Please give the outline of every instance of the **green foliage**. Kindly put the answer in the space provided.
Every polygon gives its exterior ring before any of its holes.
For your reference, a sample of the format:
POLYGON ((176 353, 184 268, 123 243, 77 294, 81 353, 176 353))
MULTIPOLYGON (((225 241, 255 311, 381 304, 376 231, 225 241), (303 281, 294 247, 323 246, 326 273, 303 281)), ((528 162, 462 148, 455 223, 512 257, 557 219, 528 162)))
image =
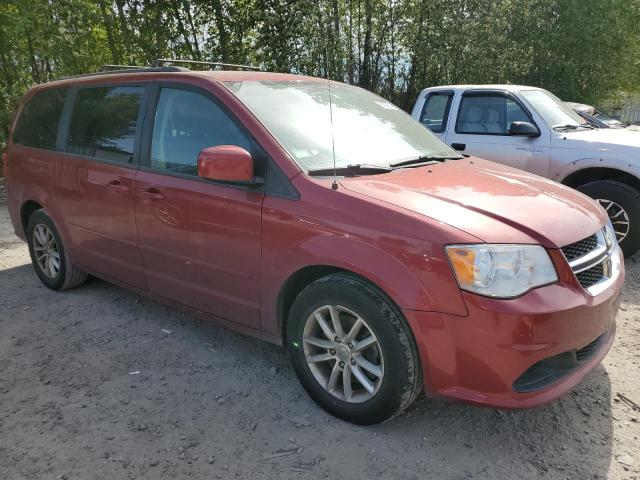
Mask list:
POLYGON ((263 69, 324 76, 360 85, 382 94, 404 108, 410 108, 418 91, 426 86, 451 83, 519 83, 542 86, 568 100, 596 103, 624 92, 635 94, 640 90, 640 1, 634 0, 134 0, 2 0, 0 9, 0 148, 5 141, 8 124, 19 98, 31 85, 70 75, 96 71, 106 63, 149 65, 154 58, 166 57, 259 64, 263 69))

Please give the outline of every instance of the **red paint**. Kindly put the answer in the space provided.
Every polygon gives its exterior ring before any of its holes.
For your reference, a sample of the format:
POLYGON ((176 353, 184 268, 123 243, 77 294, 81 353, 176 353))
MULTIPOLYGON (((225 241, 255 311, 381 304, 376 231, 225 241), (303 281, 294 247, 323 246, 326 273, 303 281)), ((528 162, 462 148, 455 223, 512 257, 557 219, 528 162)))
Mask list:
MULTIPOLYGON (((6 164, 9 187, 9 210, 17 235, 25 238, 19 212, 29 200, 46 208, 58 226, 74 262, 91 273, 172 304, 197 310, 223 325, 280 343, 283 319, 277 303, 283 287, 291 276, 307 267, 324 266, 350 270, 374 282, 402 309, 419 347, 428 392, 479 404, 524 408, 551 401, 575 385, 605 354, 613 338, 614 320, 624 276, 598 297, 590 297, 579 285, 558 248, 592 234, 607 221, 601 209, 584 196, 568 188, 513 169, 474 158, 371 176, 341 180, 338 190, 331 189, 332 180, 306 176, 265 128, 220 82, 292 78, 302 82, 326 81, 305 77, 249 72, 197 72, 189 73, 133 73, 64 80, 50 85, 75 85, 161 81, 186 84, 207 90, 233 113, 298 191, 300 199, 289 199, 198 178, 171 176, 145 168, 92 162, 85 158, 9 144, 6 164), (481 242, 534 243, 546 246, 558 271, 559 282, 510 300, 495 300, 459 291, 444 251, 444 245, 481 242), (531 394, 515 394, 510 386, 523 371, 542 358, 585 345, 604 332, 611 332, 607 345, 587 365, 547 389, 531 394)), ((203 151, 197 164, 202 177, 238 181, 250 180, 254 174, 248 151, 226 146, 203 151)))
POLYGON ((253 176, 253 160, 250 153, 241 147, 230 145, 221 145, 223 146, 210 147, 201 151, 198 157, 198 175, 203 178, 221 181, 248 182, 252 180, 253 176))

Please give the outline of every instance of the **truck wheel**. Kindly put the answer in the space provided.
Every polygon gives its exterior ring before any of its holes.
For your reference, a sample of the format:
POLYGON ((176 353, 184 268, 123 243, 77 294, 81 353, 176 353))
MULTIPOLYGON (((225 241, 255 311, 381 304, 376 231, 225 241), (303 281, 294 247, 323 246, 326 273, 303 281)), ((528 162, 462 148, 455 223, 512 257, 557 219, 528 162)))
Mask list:
POLYGON ((640 249, 640 192, 627 184, 613 180, 600 180, 581 185, 578 190, 599 202, 608 214, 613 226, 619 244, 626 257, 630 257, 640 249))
POLYGON ((289 314, 287 326, 287 347, 296 373, 303 386, 315 402, 332 414, 346 421, 364 425, 382 422, 394 417, 410 405, 422 389, 422 371, 417 350, 413 336, 400 311, 375 287, 357 276, 345 273, 329 275, 311 283, 296 298, 289 314))
POLYGON ((49 215, 43 210, 37 210, 29 217, 26 232, 31 260, 36 273, 44 285, 53 290, 64 290, 79 286, 87 280, 87 274, 79 270, 71 263, 55 224, 49 215))

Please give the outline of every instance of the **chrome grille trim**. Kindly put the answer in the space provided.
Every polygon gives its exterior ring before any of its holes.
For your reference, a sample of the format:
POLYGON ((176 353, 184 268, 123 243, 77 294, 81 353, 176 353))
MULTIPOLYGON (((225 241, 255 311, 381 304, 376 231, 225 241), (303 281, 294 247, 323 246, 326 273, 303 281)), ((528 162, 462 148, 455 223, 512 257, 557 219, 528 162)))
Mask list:
POLYGON ((591 296, 595 296, 601 293, 605 290, 616 280, 620 273, 621 269, 621 265, 619 247, 615 241, 610 247, 606 242, 603 228, 594 234, 596 237, 596 247, 589 252, 577 258, 569 260, 563 247, 563 254, 567 260, 574 274, 576 279, 581 285, 591 296), (598 268, 598 276, 602 270, 601 278, 594 283, 585 285, 580 279, 589 277, 588 271, 598 268), (577 276, 582 273, 588 273, 584 275, 577 276))

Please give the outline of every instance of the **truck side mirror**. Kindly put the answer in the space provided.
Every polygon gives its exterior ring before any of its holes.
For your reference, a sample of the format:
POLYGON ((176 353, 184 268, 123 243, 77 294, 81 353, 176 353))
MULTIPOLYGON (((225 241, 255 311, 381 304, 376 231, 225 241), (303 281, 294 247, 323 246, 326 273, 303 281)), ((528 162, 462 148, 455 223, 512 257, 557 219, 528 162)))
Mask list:
POLYGON ((512 136, 538 137, 540 136, 540 132, 538 128, 534 124, 527 122, 515 121, 511 123, 509 130, 509 135, 512 136))

